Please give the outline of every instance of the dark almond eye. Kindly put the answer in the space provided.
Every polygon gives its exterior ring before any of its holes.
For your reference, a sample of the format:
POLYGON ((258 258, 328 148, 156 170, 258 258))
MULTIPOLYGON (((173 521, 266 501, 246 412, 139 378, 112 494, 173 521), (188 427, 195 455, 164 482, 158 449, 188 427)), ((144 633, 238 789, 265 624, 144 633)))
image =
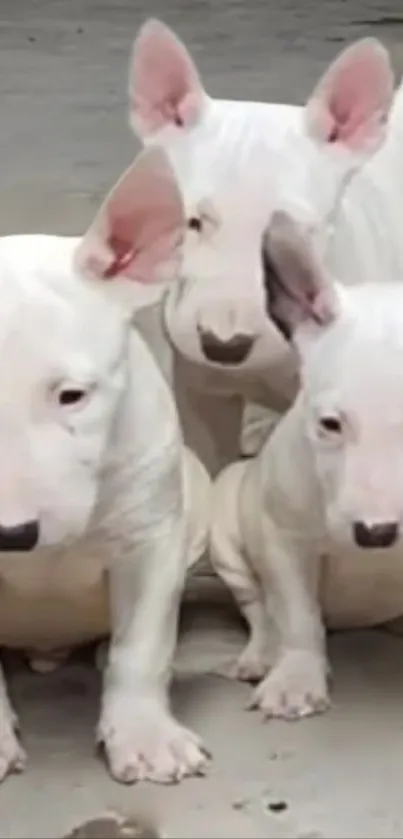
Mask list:
POLYGON ((197 232, 201 232, 202 228, 202 220, 198 217, 194 216, 196 217, 191 217, 188 221, 188 229, 193 230, 197 232))
POLYGON ((82 389, 76 388, 67 388, 60 391, 58 398, 60 406, 72 406, 77 404, 86 397, 86 391, 82 389))
POLYGON ((336 417, 331 416, 327 416, 320 419, 320 424, 321 428, 327 432, 335 434, 341 433, 342 429, 342 425, 340 419, 336 417))

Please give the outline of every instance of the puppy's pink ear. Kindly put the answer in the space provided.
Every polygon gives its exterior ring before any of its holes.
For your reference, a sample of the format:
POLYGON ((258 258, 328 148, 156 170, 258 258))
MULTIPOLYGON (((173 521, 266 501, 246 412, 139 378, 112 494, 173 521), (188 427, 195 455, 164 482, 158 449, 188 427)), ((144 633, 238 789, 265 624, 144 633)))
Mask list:
POLYGON ((158 274, 159 270, 178 258, 185 225, 185 216, 182 200, 175 177, 165 153, 159 147, 152 147, 141 152, 134 163, 124 174, 107 197, 92 224, 76 250, 75 266, 79 273, 110 282, 115 278, 122 277, 142 283, 151 283, 161 278, 158 274))
POLYGON ((352 152, 363 154, 373 154, 385 139, 385 126, 393 100, 394 76, 387 51, 377 39, 367 38, 359 41, 344 50, 330 66, 317 85, 306 106, 306 117, 308 129, 312 138, 321 143, 339 144, 352 152))
POLYGON ((195 64, 184 45, 168 27, 158 20, 150 19, 142 27, 134 43, 130 72, 129 89, 132 127, 142 139, 168 124, 173 124, 179 127, 188 127, 196 123, 202 112, 205 95, 195 64))

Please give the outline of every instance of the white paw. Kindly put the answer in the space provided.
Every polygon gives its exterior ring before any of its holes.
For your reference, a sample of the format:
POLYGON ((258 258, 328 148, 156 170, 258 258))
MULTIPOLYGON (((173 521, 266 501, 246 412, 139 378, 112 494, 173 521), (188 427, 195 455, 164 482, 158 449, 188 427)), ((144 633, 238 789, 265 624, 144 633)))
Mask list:
POLYGON ((230 677, 242 681, 253 682, 260 681, 267 673, 270 667, 270 659, 269 655, 265 653, 255 644, 248 644, 239 656, 237 660, 232 664, 229 673, 230 677))
POLYGON ((14 720, 10 721, 2 720, 0 723, 0 782, 4 780, 9 774, 22 772, 25 766, 26 760, 26 754, 20 743, 13 727, 14 720))
POLYGON ((162 708, 151 699, 151 707, 147 708, 147 702, 139 703, 107 699, 98 730, 98 741, 104 744, 110 770, 113 777, 123 783, 132 783, 145 780, 165 784, 175 783, 188 776, 203 775, 207 769, 209 758, 198 736, 180 725, 162 708))
POLYGON ((326 663, 322 657, 313 653, 298 651, 292 651, 284 655, 264 680, 259 684, 254 693, 250 707, 261 709, 266 717, 276 717, 290 720, 297 719, 325 711, 329 705, 326 663))

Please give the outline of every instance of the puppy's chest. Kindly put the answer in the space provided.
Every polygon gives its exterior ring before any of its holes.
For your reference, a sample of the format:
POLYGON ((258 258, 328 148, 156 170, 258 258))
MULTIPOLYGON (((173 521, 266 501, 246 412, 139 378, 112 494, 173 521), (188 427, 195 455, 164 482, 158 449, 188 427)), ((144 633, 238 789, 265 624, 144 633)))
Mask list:
POLYGON ((384 550, 356 550, 332 544, 322 559, 321 574, 321 602, 326 624, 331 628, 364 627, 383 623, 403 615, 403 547, 399 545, 396 549, 384 550))
POLYGON ((95 541, 82 541, 64 551, 42 550, 20 554, 11 554, 0 553, 0 593, 2 587, 10 587, 27 596, 41 594, 45 591, 56 593, 60 591, 67 592, 89 587, 94 581, 102 575, 105 562, 102 551, 102 544, 95 541))
POLYGON ((41 551, 32 553, 11 555, 0 554, 0 645, 44 649, 83 642, 99 636, 108 630, 107 572, 101 545, 94 542, 83 542, 63 552, 41 551))

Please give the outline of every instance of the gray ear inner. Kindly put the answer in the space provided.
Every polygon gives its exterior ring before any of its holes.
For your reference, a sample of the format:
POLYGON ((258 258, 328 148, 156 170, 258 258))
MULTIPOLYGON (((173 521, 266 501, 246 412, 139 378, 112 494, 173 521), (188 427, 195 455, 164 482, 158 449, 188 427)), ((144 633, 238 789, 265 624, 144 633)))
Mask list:
POLYGON ((292 307, 294 303, 293 297, 288 286, 284 284, 274 263, 270 256, 268 248, 264 242, 262 250, 262 257, 264 276, 265 299, 266 311, 268 315, 288 342, 292 341, 292 329, 285 316, 284 311, 284 298, 286 296, 288 305, 292 307))
MULTIPOLYGON (((286 340, 291 342, 295 331, 299 324, 306 319, 312 319, 320 323, 321 321, 314 309, 315 291, 310 276, 308 267, 301 262, 299 266, 299 275, 305 279, 305 293, 299 288, 294 286, 288 275, 287 266, 282 259, 277 260, 270 245, 270 237, 267 235, 263 248, 262 256, 264 275, 264 283, 266 295, 266 311, 286 340)), ((295 254, 291 254, 293 260, 298 258, 295 254)))
POLYGON ((309 231, 307 241, 298 226, 290 217, 281 212, 276 212, 263 238, 262 249, 262 257, 266 298, 266 311, 288 342, 292 340, 294 332, 303 321, 310 320, 323 325, 333 318, 328 306, 318 306, 318 302, 326 286, 326 278, 316 260, 313 243, 309 244, 309 231))

